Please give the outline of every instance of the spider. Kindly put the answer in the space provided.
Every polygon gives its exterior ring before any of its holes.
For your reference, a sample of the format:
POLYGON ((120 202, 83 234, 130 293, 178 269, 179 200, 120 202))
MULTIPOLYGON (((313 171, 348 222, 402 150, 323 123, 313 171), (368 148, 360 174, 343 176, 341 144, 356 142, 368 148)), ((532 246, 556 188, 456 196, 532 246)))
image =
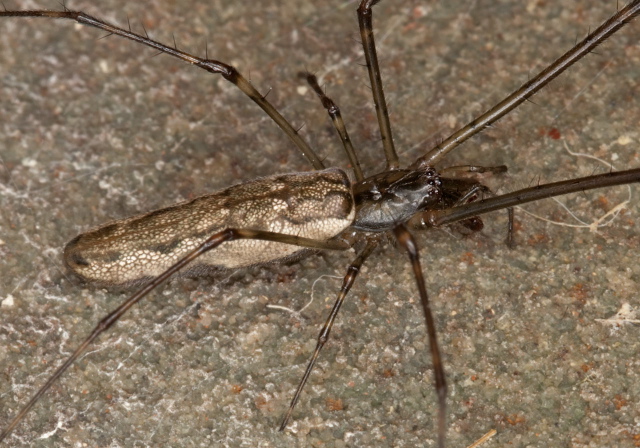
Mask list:
MULTIPOLYGON (((9 231, 27 243, 23 251, 15 251, 9 238, 2 296, 14 295, 18 309, 4 308, 3 336, 34 342, 33 351, 9 354, 3 387, 40 384, 42 358, 51 364, 76 343, 65 343, 65 330, 82 335, 122 297, 72 285, 61 275, 56 253, 70 237, 87 227, 260 175, 308 168, 277 130, 232 88, 163 57, 149 61, 149 52, 111 38, 95 44, 98 33, 52 22, 6 22, 3 47, 30 46, 28 53, 42 62, 20 76, 13 65, 31 62, 16 54, 3 64, 13 78, 45 90, 35 119, 44 121, 34 136, 32 117, 22 129, 20 159, 3 150, 3 158, 17 166, 2 181, 24 197, 3 196, 17 212, 20 229, 9 231), (15 257, 30 261, 21 271, 12 271, 15 257), (55 41, 56 48, 45 52, 42 46, 55 41), (27 147, 41 152, 24 157, 27 147), (24 361, 37 363, 20 372, 24 361), (43 86, 42 79, 58 76, 43 86)), ((501 245, 505 218, 485 219, 488 229, 468 240, 435 231, 421 237, 423 263, 434 307, 441 320, 440 334, 450 386, 448 443, 455 447, 496 425, 506 440, 543 441, 589 440, 590 434, 574 425, 596 421, 600 428, 621 428, 622 440, 634 398, 631 336, 622 343, 592 319, 610 315, 635 292, 633 211, 598 235, 546 225, 518 214, 520 245, 513 253, 501 245), (552 411, 563 412, 560 427, 550 431, 552 411), (552 377, 553 388, 539 385, 545 376, 552 377)), ((349 254, 307 258, 301 265, 249 271, 223 282, 175 282, 100 340, 84 372, 76 367, 40 407, 69 406, 62 415, 43 411, 50 431, 61 421, 66 444, 78 440, 148 444, 187 433, 196 440, 237 440, 240 431, 249 446, 283 437, 271 432, 294 389, 325 307, 315 308, 305 320, 265 309, 266 300, 299 309, 307 300, 312 282, 322 274, 342 275, 349 254), (134 417, 141 430, 129 428, 134 417)), ((422 140, 447 135, 454 120, 459 126, 513 89, 611 13, 615 5, 601 5, 585 11, 572 2, 537 8, 527 16, 520 4, 489 6, 436 5, 423 2, 382 3, 377 6, 375 23, 380 49, 397 144, 404 151, 422 140)), ((375 443, 380 437, 407 444, 432 438, 435 408, 422 322, 405 257, 391 250, 381 252, 358 281, 324 356, 294 420, 297 437, 375 443), (346 409, 329 411, 325 399, 343 398, 346 409)), ((174 30, 180 47, 202 48, 204 30, 217 58, 235 63, 263 91, 273 84, 271 95, 286 116, 300 114, 313 147, 332 160, 343 161, 338 143, 313 95, 296 96, 304 86, 294 76, 300 68, 333 67, 324 77, 330 95, 339 103, 368 168, 380 158, 364 70, 359 68, 352 6, 299 4, 297 8, 253 4, 227 20, 224 5, 196 5, 193 9, 129 11, 132 18, 140 17, 153 36, 169 42, 174 30), (209 6, 228 21, 217 26, 202 16, 209 6), (279 12, 282 29, 266 19, 279 12)), ((635 148, 614 143, 624 135, 637 142, 633 109, 634 33, 633 24, 573 70, 514 113, 454 154, 454 159, 507 164, 515 187, 568 177, 578 163, 558 145, 566 139, 576 151, 590 146, 605 155, 616 150, 618 168, 634 164, 635 148), (564 137, 558 142, 549 136, 554 128, 564 137)), ((124 10, 105 3, 95 14, 122 24, 124 10)), ((323 279, 315 294, 331 297, 339 284, 323 279)), ((35 412, 27 429, 42 434, 35 412)), ((608 192, 586 206, 609 199, 608 192)))

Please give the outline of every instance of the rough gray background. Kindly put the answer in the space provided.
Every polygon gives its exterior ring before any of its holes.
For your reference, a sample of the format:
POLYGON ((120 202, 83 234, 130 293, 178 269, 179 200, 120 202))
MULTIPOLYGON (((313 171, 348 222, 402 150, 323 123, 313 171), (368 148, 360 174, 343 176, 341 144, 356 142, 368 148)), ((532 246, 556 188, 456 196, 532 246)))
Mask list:
MULTIPOLYGON (((353 254, 323 254, 294 265, 256 269, 214 279, 173 281, 135 308, 62 378, 11 436, 6 446, 250 446, 434 446, 435 401, 424 327, 406 257, 390 245, 375 253, 358 281, 286 434, 275 431, 313 346, 340 280, 322 278, 303 319, 266 307, 268 303, 299 309, 308 301, 314 281, 324 275, 342 275, 353 254)), ((8 421, 97 322, 126 295, 77 285, 64 277, 60 256, 64 243, 87 228, 260 176, 309 168, 285 137, 256 107, 223 80, 118 38, 96 39, 105 33, 63 22, 12 19, 0 21, 0 300, 0 425, 8 421)), ((464 447, 494 427, 499 435, 487 446, 637 446, 640 429, 640 328, 628 324, 616 332, 596 320, 611 317, 625 303, 640 309, 637 224, 640 214, 638 191, 634 191, 629 210, 599 233, 548 224, 518 212, 518 250, 504 247, 504 212, 486 217, 486 230, 467 239, 445 229, 421 235, 422 257, 435 309, 450 387, 448 447, 464 447)), ((374 19, 397 144, 406 164, 426 147, 510 92, 615 11, 616 1, 386 1, 376 7, 374 19)), ((135 30, 143 23, 152 36, 201 54, 207 41, 210 55, 238 66, 285 113, 330 163, 344 166, 344 158, 324 111, 295 75, 303 68, 318 72, 342 110, 369 174, 380 168, 381 151, 358 40, 354 1, 216 1, 67 3, 125 26, 128 15, 135 30)), ((616 168, 639 166, 640 22, 635 22, 528 104, 456 152, 450 163, 509 164, 510 175, 496 181, 500 191, 606 170, 601 164, 566 153, 564 146, 615 162, 616 168), (549 137, 554 127, 562 138, 549 137)), ((569 206, 582 216, 595 216, 627 197, 626 188, 576 196, 569 206)), ((570 221, 552 202, 526 207, 547 218, 570 221)), ((57 2, 5 2, 7 8, 58 7, 57 2)))

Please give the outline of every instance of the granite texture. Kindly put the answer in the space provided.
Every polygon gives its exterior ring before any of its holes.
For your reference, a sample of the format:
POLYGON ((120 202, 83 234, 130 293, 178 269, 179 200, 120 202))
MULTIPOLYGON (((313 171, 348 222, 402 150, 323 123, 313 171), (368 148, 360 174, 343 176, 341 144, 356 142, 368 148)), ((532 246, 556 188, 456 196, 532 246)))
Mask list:
MULTIPOLYGON (((390 243, 375 252, 355 286, 286 433, 276 431, 341 281, 327 276, 342 276, 354 253, 315 255, 291 265, 246 270, 202 280, 178 279, 152 294, 95 344, 47 394, 8 440, 7 447, 131 447, 434 446, 436 403, 424 326, 407 257, 390 243), (300 317, 267 305, 301 309, 313 291, 314 301, 300 317)), ((63 244, 85 229, 264 175, 309 169, 305 160, 261 111, 224 80, 116 37, 98 40, 105 33, 53 20, 1 19, 0 28, 0 427, 7 422, 92 328, 126 294, 78 285, 65 275, 61 261, 63 244)), ((638 446, 640 434, 640 327, 627 323, 618 328, 602 322, 627 304, 640 310, 638 257, 640 201, 635 187, 627 211, 597 231, 556 225, 517 211, 517 250, 504 246, 506 213, 487 215, 483 232, 464 238, 454 230, 438 230, 419 235, 423 266, 436 315, 449 385, 448 447, 464 447, 494 427, 499 433, 487 446, 534 447, 638 446)), ((397 146, 404 163, 509 93, 614 12, 616 1, 382 1, 373 14, 397 146)), ((321 76, 329 95, 339 103, 368 174, 383 167, 352 1, 186 1, 178 2, 69 1, 68 6, 114 22, 141 30, 141 22, 153 37, 203 55, 206 41, 210 56, 236 65, 294 124, 330 165, 345 166, 345 158, 324 111, 296 74, 305 68, 321 76)), ((636 21, 518 110, 452 154, 446 163, 508 164, 509 175, 490 180, 497 191, 505 192, 533 184, 608 170, 601 162, 569 154, 565 148, 613 162, 616 168, 639 166, 640 23, 636 21)), ((625 187, 571 197, 567 206, 587 224, 628 197, 625 187)), ((554 201, 527 205, 526 210, 550 220, 575 223, 554 201)), ((59 7, 57 2, 5 2, 6 8, 59 7)))

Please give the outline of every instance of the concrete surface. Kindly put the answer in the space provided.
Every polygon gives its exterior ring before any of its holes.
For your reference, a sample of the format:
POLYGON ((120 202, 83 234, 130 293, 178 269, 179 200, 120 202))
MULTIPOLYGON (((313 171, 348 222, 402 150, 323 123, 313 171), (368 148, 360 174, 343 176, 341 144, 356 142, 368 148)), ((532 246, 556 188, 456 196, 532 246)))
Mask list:
MULTIPOLYGON (((296 411, 292 426, 282 435, 275 428, 293 393, 340 281, 322 276, 342 276, 353 254, 322 254, 293 265, 249 270, 212 279, 175 280, 139 305, 106 335, 48 393, 7 441, 9 447, 306 446, 434 446, 435 400, 424 326, 406 256, 389 244, 374 254, 358 281, 296 411), (302 309, 316 280, 313 303, 300 318, 266 305, 302 309)), ((124 293, 94 289, 71 282, 62 271, 61 250, 66 242, 89 227, 165 205, 261 175, 309 169, 288 140, 254 105, 221 79, 115 37, 98 40, 104 33, 67 23, 44 20, 0 20, 0 300, 0 426, 5 424, 104 315, 126 297, 124 293)), ((628 210, 596 234, 584 228, 561 227, 518 212, 518 249, 510 252, 504 245, 505 212, 486 216, 484 232, 464 239, 456 231, 434 230, 419 236, 429 292, 434 302, 450 388, 448 447, 464 447, 494 427, 499 434, 485 446, 536 447, 638 446, 640 434, 640 327, 627 323, 618 329, 597 320, 611 318, 624 304, 640 309, 638 247, 639 193, 635 187, 628 210)), ((614 12, 616 1, 384 1, 375 9, 374 21, 397 144, 405 163, 517 87, 614 12)), ((328 92, 340 105, 368 174, 380 169, 381 151, 360 48, 353 1, 213 1, 201 2, 67 2, 69 6, 126 26, 127 16, 137 31, 143 22, 151 36, 201 54, 207 41, 210 56, 235 64, 296 125, 330 165, 346 165, 338 142, 322 108, 295 75, 304 68, 321 74, 328 92)), ((456 152, 447 163, 508 164, 509 176, 493 180, 501 192, 608 169, 598 162, 566 153, 565 146, 613 162, 617 168, 639 166, 640 22, 636 21, 530 102, 456 152)), ((627 188, 577 195, 567 205, 587 223, 627 197, 627 188)), ((551 201, 525 207, 548 219, 570 222, 570 218, 551 201)), ((7 8, 59 8, 57 2, 5 2, 7 8)))

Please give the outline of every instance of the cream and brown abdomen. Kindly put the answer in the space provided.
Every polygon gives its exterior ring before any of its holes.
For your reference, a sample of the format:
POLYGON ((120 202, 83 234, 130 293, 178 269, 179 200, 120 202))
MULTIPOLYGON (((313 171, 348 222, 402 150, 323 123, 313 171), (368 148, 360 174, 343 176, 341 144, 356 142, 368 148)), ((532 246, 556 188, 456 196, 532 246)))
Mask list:
MULTIPOLYGON (((323 241, 334 237, 351 225, 355 215, 355 207, 349 179, 344 172, 338 169, 272 176, 241 184, 186 202, 138 216, 112 222, 82 234, 68 243, 64 251, 64 260, 67 267, 84 280, 106 285, 119 285, 134 284, 162 273, 213 234, 228 228, 260 230, 303 237, 323 241)), ((228 242, 206 253, 193 262, 187 270, 213 268, 235 268, 277 261, 291 257, 302 249, 297 246, 276 242, 246 239, 228 242)))

